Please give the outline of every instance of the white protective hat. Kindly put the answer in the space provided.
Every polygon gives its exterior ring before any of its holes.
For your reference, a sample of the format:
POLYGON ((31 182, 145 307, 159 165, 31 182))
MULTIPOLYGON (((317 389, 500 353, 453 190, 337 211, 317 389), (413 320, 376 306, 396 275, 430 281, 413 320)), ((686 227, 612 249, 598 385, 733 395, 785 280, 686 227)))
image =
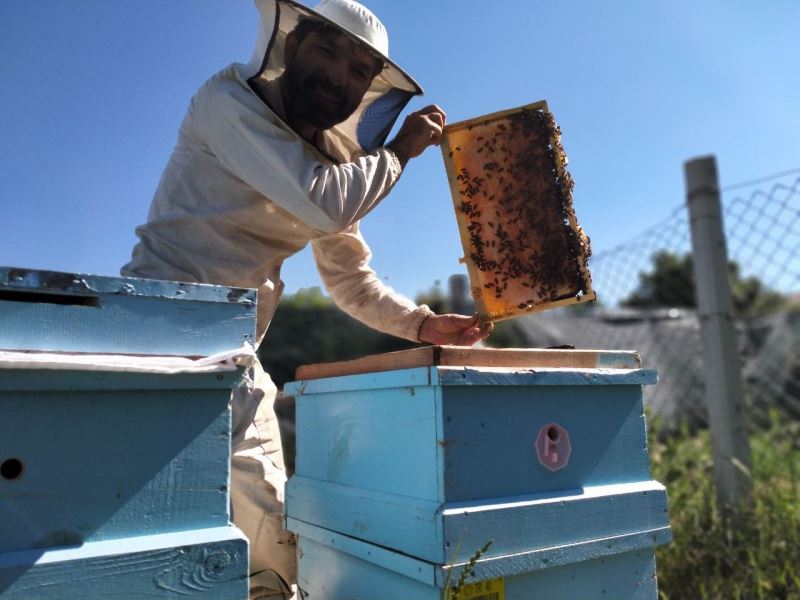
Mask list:
POLYGON ((358 108, 347 120, 324 133, 336 148, 348 149, 340 154, 339 160, 350 158, 383 145, 397 117, 412 97, 424 93, 419 84, 389 58, 387 31, 378 18, 364 6, 353 0, 321 0, 313 10, 293 0, 255 0, 261 19, 258 43, 248 68, 248 80, 256 91, 254 80, 264 83, 279 78, 285 69, 284 48, 286 37, 302 18, 317 19, 333 25, 369 48, 385 62, 385 68, 376 76, 358 108))

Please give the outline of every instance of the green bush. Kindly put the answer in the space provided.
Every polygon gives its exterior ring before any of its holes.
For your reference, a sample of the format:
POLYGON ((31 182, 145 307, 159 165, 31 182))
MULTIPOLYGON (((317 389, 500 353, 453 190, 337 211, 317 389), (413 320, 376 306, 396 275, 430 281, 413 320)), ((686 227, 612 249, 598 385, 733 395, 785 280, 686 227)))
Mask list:
POLYGON ((650 446, 654 478, 666 485, 669 495, 670 515, 674 542, 657 550, 658 577, 661 600, 749 600, 800 599, 800 424, 773 413, 770 427, 751 434, 753 461, 753 501, 751 506, 742 511, 739 526, 733 527, 722 517, 716 502, 709 431, 691 433, 685 427, 678 436, 659 438, 656 426, 651 433, 650 446))

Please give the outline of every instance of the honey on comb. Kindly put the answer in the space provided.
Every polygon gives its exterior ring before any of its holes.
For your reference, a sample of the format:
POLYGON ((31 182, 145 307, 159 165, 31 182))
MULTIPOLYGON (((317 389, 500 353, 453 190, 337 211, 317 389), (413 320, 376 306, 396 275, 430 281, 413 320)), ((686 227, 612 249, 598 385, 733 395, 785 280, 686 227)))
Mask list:
POLYGON ((450 177, 451 189, 473 292, 481 319, 494 321, 533 311, 594 298, 587 262, 591 252, 589 240, 577 224, 572 203, 573 182, 565 167, 566 157, 560 141, 560 130, 544 102, 448 126, 445 130, 442 150, 450 177))

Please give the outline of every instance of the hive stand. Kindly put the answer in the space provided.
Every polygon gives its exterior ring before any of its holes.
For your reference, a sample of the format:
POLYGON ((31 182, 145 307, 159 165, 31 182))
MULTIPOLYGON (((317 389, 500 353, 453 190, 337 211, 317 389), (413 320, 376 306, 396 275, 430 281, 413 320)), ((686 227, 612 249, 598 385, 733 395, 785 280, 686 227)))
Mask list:
POLYGON ((428 347, 341 363, 303 367, 284 391, 297 397, 297 472, 287 485, 287 526, 299 535, 299 586, 310 599, 351 600, 399 599, 441 600, 445 589, 453 587, 471 558, 474 562, 458 600, 657 599, 654 547, 671 540, 665 488, 651 479, 641 386, 656 383, 656 372, 642 368, 637 353, 557 350, 501 350, 428 347))
POLYGON ((9 600, 113 598, 191 598, 246 600, 248 583, 247 540, 229 521, 230 418, 229 397, 243 374, 237 367, 178 368, 176 373, 161 372, 169 357, 202 357, 237 348, 254 338, 256 293, 250 290, 6 268, 0 268, 0 567, 0 599, 9 600))

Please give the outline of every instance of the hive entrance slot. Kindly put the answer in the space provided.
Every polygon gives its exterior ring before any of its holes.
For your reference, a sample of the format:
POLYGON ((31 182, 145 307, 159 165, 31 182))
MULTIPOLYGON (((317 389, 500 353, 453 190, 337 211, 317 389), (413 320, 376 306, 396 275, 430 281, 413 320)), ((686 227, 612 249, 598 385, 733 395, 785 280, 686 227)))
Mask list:
POLYGON ((48 292, 28 291, 4 289, 0 291, 0 301, 5 301, 29 303, 41 303, 61 305, 101 307, 100 296, 92 295, 83 295, 48 292))
POLYGON ((15 458, 11 458, 4 461, 0 465, 0 476, 5 479, 12 480, 19 478, 24 470, 24 466, 22 462, 15 458))

